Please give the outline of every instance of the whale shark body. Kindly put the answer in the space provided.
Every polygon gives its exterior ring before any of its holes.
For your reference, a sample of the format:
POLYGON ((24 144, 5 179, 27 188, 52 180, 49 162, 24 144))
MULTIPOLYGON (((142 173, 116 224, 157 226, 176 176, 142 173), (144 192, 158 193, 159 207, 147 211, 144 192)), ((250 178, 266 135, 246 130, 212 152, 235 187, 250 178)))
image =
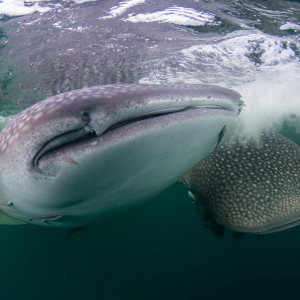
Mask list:
MULTIPOLYGON (((231 140, 223 145, 189 172, 184 178, 192 197, 206 208, 213 218, 213 227, 215 222, 236 232, 246 232, 264 234, 283 230, 300 224, 300 196, 299 179, 300 157, 300 147, 288 139, 277 133, 262 133, 259 143, 252 138, 245 143, 237 139, 231 140)), ((202 210, 203 216, 207 216, 206 212, 202 210)))
POLYGON ((56 227, 79 228, 122 212, 142 203, 165 189, 185 174, 200 161, 210 154, 232 134, 238 123, 238 115, 241 110, 242 102, 239 94, 226 88, 204 85, 108 85, 76 90, 51 97, 28 108, 15 117, 0 133, 0 208, 5 214, 16 219, 33 224, 56 227))

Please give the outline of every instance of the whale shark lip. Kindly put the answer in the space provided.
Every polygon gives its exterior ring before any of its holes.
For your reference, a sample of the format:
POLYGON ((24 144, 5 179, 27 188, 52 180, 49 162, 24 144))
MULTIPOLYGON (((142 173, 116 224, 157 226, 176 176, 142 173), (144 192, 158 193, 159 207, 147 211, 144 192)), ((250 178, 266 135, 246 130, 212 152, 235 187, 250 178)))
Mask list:
MULTIPOLYGON (((165 115, 168 115, 185 109, 187 108, 178 108, 174 109, 163 109, 159 111, 150 112, 150 113, 137 116, 136 117, 121 121, 111 125, 98 136, 94 129, 89 126, 89 121, 84 127, 74 130, 70 131, 53 138, 47 142, 43 148, 37 153, 33 161, 35 169, 38 171, 37 165, 40 159, 46 154, 51 151, 73 143, 79 142, 85 140, 96 138, 108 132, 129 124, 140 121, 165 115)), ((85 116, 90 119, 88 115, 85 112, 85 116)))
MULTIPOLYGON (((55 150, 67 145, 85 140, 88 140, 96 138, 106 133, 119 128, 123 126, 137 122, 141 122, 148 119, 153 118, 161 117, 191 109, 205 109, 226 109, 219 106, 213 105, 206 105, 202 106, 198 105, 199 106, 187 107, 180 107, 164 109, 152 111, 148 112, 126 120, 121 121, 111 125, 104 131, 99 135, 89 126, 89 122, 83 127, 63 134, 53 138, 47 142, 43 148, 37 153, 33 161, 34 167, 37 171, 39 171, 37 166, 39 161, 44 155, 53 150, 55 150)), ((85 113, 85 117, 90 121, 89 115, 85 113)), ((220 142, 222 138, 218 141, 220 142)))
POLYGON ((176 113, 184 111, 184 110, 201 108, 214 109, 223 109, 222 107, 218 106, 210 105, 212 106, 204 105, 206 106, 201 106, 181 107, 165 109, 164 109, 153 111, 143 114, 141 114, 133 118, 127 119, 112 125, 105 130, 102 134, 106 133, 110 131, 125 125, 152 118, 161 117, 165 115, 173 114, 176 113))

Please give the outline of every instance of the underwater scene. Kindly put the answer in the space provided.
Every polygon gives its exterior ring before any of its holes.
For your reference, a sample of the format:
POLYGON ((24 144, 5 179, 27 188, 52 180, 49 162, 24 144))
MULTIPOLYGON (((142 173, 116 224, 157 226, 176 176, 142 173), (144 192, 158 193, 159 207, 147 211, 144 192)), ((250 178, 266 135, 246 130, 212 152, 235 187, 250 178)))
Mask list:
POLYGON ((149 299, 279 299, 298 296, 300 273, 300 100, 300 1, 270 0, 123 0, 0 0, 0 259, 0 299, 102 299, 106 300, 149 299))

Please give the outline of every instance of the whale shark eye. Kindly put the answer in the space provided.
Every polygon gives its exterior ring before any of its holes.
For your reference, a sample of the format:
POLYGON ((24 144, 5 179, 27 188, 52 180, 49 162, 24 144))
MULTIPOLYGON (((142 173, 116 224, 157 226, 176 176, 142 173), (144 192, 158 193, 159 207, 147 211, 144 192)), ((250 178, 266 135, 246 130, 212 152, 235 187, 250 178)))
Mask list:
POLYGON ((84 121, 89 122, 91 118, 89 114, 86 112, 85 111, 82 115, 84 121))

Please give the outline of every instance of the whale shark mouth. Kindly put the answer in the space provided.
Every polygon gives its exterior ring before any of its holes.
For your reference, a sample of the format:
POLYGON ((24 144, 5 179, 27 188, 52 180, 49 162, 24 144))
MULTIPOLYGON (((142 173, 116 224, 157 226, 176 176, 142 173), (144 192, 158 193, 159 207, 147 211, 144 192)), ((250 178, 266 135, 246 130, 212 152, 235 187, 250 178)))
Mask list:
MULTIPOLYGON (((82 141, 87 140, 93 139, 124 126, 138 122, 146 120, 153 119, 185 111, 186 110, 203 108, 212 109, 225 109, 219 106, 200 106, 186 107, 170 109, 163 109, 159 111, 154 111, 147 114, 143 114, 129 119, 118 122, 110 126, 99 135, 89 125, 91 119, 87 112, 82 115, 88 120, 85 126, 81 128, 67 132, 56 137, 48 141, 40 151, 35 155, 33 162, 35 170, 39 173, 38 165, 39 161, 43 156, 49 152, 60 148, 67 145, 82 141)), ((223 136, 221 131, 220 134, 220 138, 217 143, 216 148, 220 143, 223 136)))

